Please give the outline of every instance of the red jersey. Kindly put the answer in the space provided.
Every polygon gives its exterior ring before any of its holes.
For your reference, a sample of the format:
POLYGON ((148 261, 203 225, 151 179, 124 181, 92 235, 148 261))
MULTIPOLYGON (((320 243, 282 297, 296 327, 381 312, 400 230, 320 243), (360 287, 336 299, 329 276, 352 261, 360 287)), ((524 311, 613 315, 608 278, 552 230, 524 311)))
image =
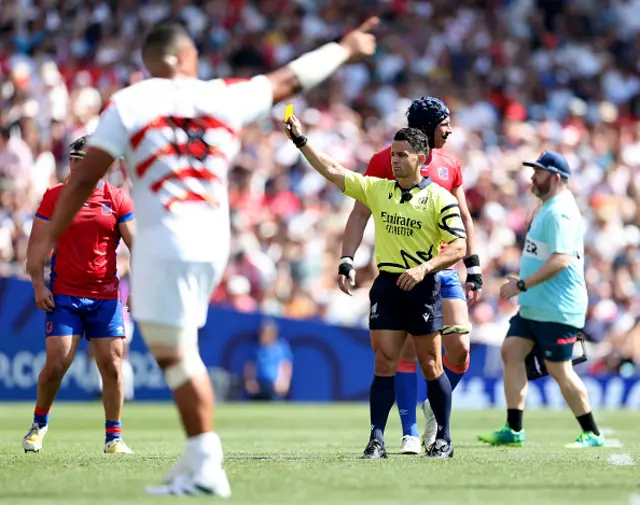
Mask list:
MULTIPOLYGON (((135 219, 134 211, 132 202, 126 192, 102 180, 57 242, 52 259, 51 286, 52 293, 65 295, 99 299, 118 299, 118 283, 116 259, 116 250, 121 239, 117 224, 135 219)), ((57 201, 64 184, 59 184, 46 191, 35 217, 50 221, 57 201)))
MULTIPOLYGON (((422 170, 422 175, 430 177, 434 182, 451 192, 455 188, 460 187, 463 183, 461 167, 461 163, 458 158, 441 150, 432 150, 422 170)), ((365 175, 392 180, 395 179, 391 165, 391 145, 373 155, 366 170, 365 175)))

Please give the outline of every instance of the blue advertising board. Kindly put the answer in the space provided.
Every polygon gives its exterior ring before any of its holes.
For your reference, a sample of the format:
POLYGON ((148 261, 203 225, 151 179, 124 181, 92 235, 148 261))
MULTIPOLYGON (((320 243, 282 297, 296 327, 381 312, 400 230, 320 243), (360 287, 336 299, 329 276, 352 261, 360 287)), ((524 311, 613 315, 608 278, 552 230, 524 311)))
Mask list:
MULTIPOLYGON (((294 358, 290 400, 311 402, 366 401, 373 370, 373 355, 370 348, 368 332, 362 329, 331 326, 318 321, 276 319, 280 336, 289 342, 294 358)), ((35 400, 38 375, 45 361, 44 332, 44 316, 34 303, 31 284, 19 279, 1 278, 0 286, 0 401, 35 400)), ((262 318, 260 314, 245 314, 218 307, 210 307, 207 325, 200 332, 199 345, 204 362, 212 372, 223 369, 229 377, 239 377, 255 343, 262 318)), ((460 408, 485 408, 504 405, 500 351, 496 346, 472 345, 471 367, 454 395, 454 405, 460 408)), ((134 369, 136 400, 169 400, 171 396, 161 373, 136 330, 131 347, 130 359, 134 369)), ((594 407, 640 408, 640 377, 627 379, 616 377, 601 378, 585 377, 594 407)), ((96 398, 95 375, 86 354, 86 342, 83 343, 63 382, 58 399, 78 401, 96 398)), ((565 405, 554 381, 543 379, 530 383, 528 407, 542 406, 557 407, 565 405)), ((419 395, 424 395, 424 384, 419 395)))

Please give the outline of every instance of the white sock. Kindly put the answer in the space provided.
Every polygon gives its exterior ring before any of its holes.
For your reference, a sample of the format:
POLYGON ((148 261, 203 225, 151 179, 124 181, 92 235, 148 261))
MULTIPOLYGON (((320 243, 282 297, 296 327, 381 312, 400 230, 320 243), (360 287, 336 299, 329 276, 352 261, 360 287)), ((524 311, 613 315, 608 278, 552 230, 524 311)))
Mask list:
POLYGON ((127 401, 132 401, 134 398, 134 372, 131 363, 128 359, 122 359, 122 371, 124 387, 124 399, 127 401))
POLYGON ((191 459, 191 461, 197 464, 204 459, 212 458, 217 463, 222 464, 223 458, 223 452, 220 438, 215 432, 207 432, 187 439, 186 450, 187 457, 191 459))

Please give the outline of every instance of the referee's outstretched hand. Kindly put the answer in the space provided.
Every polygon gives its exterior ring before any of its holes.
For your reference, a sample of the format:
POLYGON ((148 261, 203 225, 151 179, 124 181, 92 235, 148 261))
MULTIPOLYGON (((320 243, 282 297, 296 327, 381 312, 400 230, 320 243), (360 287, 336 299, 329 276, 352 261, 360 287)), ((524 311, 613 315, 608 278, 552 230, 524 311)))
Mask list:
POLYGON ((299 137, 303 135, 302 125, 299 119, 293 114, 288 120, 283 122, 286 124, 285 133, 291 141, 295 137, 299 137))
POLYGON ((403 272, 399 277, 396 283, 401 289, 407 291, 411 291, 417 284, 423 280, 427 272, 422 265, 420 266, 414 267, 403 272))

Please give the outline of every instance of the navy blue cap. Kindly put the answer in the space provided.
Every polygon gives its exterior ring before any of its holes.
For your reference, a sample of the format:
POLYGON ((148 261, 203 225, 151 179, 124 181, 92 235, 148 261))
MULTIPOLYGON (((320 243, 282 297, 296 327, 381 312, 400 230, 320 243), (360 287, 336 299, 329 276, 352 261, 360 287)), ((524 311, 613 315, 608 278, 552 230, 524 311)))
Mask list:
POLYGON ((523 165, 526 166, 535 167, 550 171, 559 174, 562 178, 567 179, 571 176, 571 169, 568 162, 565 157, 556 152, 545 150, 535 162, 524 162, 523 165))

